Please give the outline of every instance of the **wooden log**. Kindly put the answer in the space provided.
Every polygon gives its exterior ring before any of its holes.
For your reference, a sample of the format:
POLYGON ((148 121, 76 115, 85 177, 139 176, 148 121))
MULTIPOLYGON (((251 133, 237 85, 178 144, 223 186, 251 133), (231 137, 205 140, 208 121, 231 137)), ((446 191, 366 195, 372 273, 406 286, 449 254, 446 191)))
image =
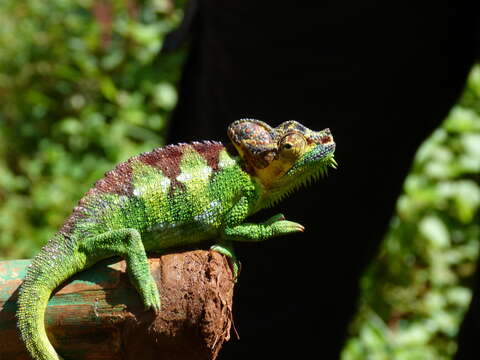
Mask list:
MULTIPOLYGON (((129 282, 125 269, 125 262, 117 258, 102 262, 92 268, 73 277, 55 291, 49 302, 45 317, 45 322, 49 338, 59 353, 67 359, 209 359, 215 359, 223 343, 229 339, 232 322, 232 306, 233 288, 232 273, 227 260, 215 251, 197 250, 149 258, 150 268, 159 288, 161 296, 162 309, 157 316, 151 311, 144 311, 139 295, 129 282)), ((29 260, 0 261, 0 359, 21 360, 29 359, 17 331, 15 313, 19 286, 29 264, 29 260)))

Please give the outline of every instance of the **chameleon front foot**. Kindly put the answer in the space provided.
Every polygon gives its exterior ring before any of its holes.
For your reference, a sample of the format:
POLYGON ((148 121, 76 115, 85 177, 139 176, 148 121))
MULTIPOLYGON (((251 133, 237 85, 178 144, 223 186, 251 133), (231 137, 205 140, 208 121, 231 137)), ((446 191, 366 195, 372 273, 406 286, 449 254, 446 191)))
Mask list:
POLYGON ((230 241, 263 241, 269 238, 304 231, 304 227, 298 223, 286 220, 283 214, 277 214, 261 224, 245 223, 231 227, 225 227, 223 234, 223 239, 230 241))
POLYGON ((281 235, 299 232, 304 232, 305 230, 304 226, 298 223, 286 220, 283 220, 283 221, 276 223, 274 227, 274 231, 275 235, 281 235))
POLYGON ((278 214, 273 216, 262 224, 268 226, 269 226, 272 232, 272 236, 283 235, 298 232, 304 232, 305 229, 304 226, 298 223, 286 220, 284 214, 278 214))

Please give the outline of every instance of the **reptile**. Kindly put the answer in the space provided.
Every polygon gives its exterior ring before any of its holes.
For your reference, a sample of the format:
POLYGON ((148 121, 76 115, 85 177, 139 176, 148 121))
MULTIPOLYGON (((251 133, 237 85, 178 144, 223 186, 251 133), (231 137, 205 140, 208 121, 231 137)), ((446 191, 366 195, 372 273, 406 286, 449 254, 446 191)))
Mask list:
POLYGON ((131 282, 138 292, 147 310, 160 311, 160 296, 148 266, 147 252, 161 252, 169 248, 209 241, 216 241, 210 248, 227 256, 232 266, 234 281, 238 274, 238 263, 233 252, 232 241, 260 241, 276 236, 305 231, 299 223, 286 220, 282 214, 275 215, 263 223, 244 222, 249 215, 277 203, 296 189, 325 174, 329 167, 337 167, 334 158, 335 143, 329 129, 314 131, 293 120, 284 122, 274 128, 256 119, 241 119, 230 124, 227 131, 231 144, 210 141, 183 143, 161 147, 133 157, 118 165, 93 185, 81 199, 63 225, 32 260, 19 292, 17 316, 20 333, 28 351, 34 360, 56 360, 61 359, 49 341, 44 324, 44 314, 50 295, 56 287, 73 275, 106 258, 120 256, 126 260, 128 274, 131 282))

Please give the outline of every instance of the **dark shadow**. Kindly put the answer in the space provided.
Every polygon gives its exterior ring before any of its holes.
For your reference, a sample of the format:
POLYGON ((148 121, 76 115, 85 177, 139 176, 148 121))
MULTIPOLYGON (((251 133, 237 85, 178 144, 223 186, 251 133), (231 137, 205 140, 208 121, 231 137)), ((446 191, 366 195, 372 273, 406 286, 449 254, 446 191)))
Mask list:
MULTIPOLYGON (((311 355, 327 359, 338 359, 350 321, 356 309, 361 275, 376 253, 395 208, 395 204, 418 147, 443 120, 460 95, 471 67, 478 54, 479 34, 478 2, 423 2, 370 0, 365 1, 294 3, 250 0, 227 2, 208 0, 198 3, 198 12, 192 36, 190 52, 184 69, 179 101, 172 120, 169 142, 209 139, 226 140, 225 130, 229 123, 240 118, 254 117, 274 125, 294 118, 315 131, 329 126, 337 144, 336 158, 340 167, 317 184, 297 193, 270 212, 283 212, 287 219, 300 222, 306 227, 305 234, 270 240, 260 244, 236 244, 237 255, 243 264, 242 275, 237 288, 234 309, 237 327, 243 340, 227 343, 220 355, 220 359, 303 358, 311 355)), ((479 335, 474 331, 468 335, 475 339, 479 335)))

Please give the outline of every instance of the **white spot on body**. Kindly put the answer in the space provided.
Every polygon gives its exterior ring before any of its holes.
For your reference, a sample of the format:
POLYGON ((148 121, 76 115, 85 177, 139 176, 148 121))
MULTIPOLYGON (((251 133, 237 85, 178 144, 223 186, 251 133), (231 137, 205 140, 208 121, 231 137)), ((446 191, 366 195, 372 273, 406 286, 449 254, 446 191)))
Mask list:
POLYGON ((150 184, 144 184, 136 186, 133 191, 133 194, 138 197, 148 192, 153 193, 151 192, 156 192, 156 187, 159 186, 161 190, 162 193, 166 193, 168 191, 171 182, 169 178, 165 177, 161 176, 163 177, 160 177, 160 181, 150 184))
POLYGON ((207 181, 212 172, 212 168, 208 166, 204 166, 198 167, 194 167, 190 169, 182 169, 182 173, 178 175, 176 179, 181 182, 186 183, 190 182, 193 179, 207 181))
POLYGON ((199 222, 208 224, 212 224, 215 222, 218 211, 217 207, 218 208, 221 204, 218 200, 213 200, 209 205, 208 209, 200 214, 196 215, 194 218, 194 220, 199 222))
POLYGON ((135 196, 139 196, 144 193, 145 189, 145 186, 141 186, 139 187, 135 187, 134 191, 133 189, 133 193, 135 196))
POLYGON ((171 181, 170 180, 168 177, 162 177, 160 181, 160 186, 162 190, 163 193, 167 192, 170 186, 171 181))
POLYGON ((228 154, 225 150, 222 150, 219 155, 219 157, 218 166, 221 168, 225 168, 233 165, 237 162, 238 158, 237 157, 233 157, 229 155, 228 154))

